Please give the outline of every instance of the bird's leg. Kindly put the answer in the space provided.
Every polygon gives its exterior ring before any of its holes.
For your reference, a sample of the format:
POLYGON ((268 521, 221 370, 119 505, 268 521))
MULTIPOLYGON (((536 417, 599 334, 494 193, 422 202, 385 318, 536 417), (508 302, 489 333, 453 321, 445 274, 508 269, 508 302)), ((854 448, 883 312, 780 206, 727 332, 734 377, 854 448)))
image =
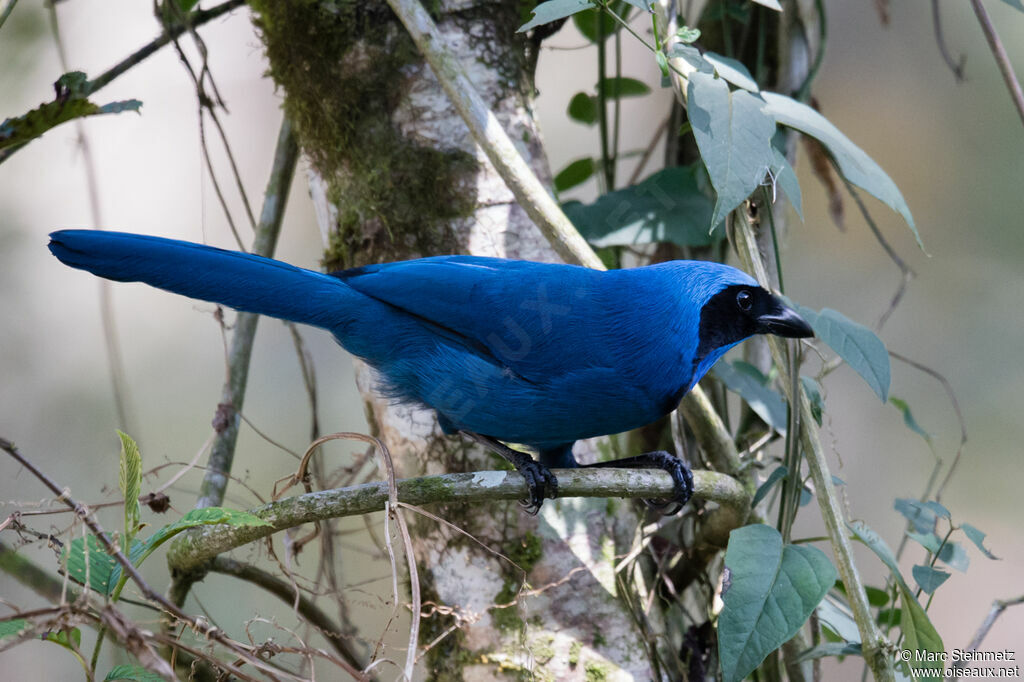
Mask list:
POLYGON ((689 500, 692 495, 694 487, 692 473, 681 459, 665 451, 655 451, 631 457, 588 464, 581 464, 579 468, 658 468, 667 472, 671 475, 675 485, 672 497, 666 502, 660 502, 644 499, 645 504, 649 507, 667 515, 678 513, 689 500))
POLYGON ((557 479, 547 466, 536 460, 527 453, 513 449, 493 438, 472 432, 462 430, 463 434, 509 461, 525 479, 529 493, 529 499, 520 501, 526 512, 532 515, 537 515, 545 497, 553 499, 557 497, 558 489, 558 483, 557 479))

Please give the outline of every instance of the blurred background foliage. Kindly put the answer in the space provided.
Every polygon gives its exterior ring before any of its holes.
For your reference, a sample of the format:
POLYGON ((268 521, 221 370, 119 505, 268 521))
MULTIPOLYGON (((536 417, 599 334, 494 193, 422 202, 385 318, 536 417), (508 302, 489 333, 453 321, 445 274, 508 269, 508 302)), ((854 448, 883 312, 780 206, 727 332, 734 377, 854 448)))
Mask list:
MULTIPOLYGON (((874 3, 826 2, 829 38, 814 92, 823 113, 882 166, 902 189, 931 257, 921 254, 900 217, 869 198, 873 217, 917 275, 881 335, 889 348, 945 374, 957 393, 970 433, 962 464, 942 499, 957 517, 984 529, 999 562, 975 560, 966 574, 954 572, 929 611, 948 648, 964 647, 995 599, 1020 595, 1024 561, 1019 498, 1024 482, 1022 421, 1024 324, 1019 302, 1024 289, 1024 133, 968 4, 942 2, 945 37, 953 53, 966 55, 966 81, 958 84, 938 53, 926 3, 891 3, 884 24, 874 3)), ((224 375, 222 335, 210 307, 137 286, 116 286, 113 295, 129 386, 129 424, 117 423, 100 324, 97 282, 58 264, 45 250, 46 234, 55 228, 92 226, 83 159, 73 123, 49 132, 0 167, 0 433, 89 502, 116 499, 118 426, 138 439, 147 465, 189 461, 207 438, 224 375)), ((142 115, 127 113, 85 121, 98 173, 103 226, 234 246, 202 163, 193 86, 172 49, 165 49, 103 90, 102 102, 139 98, 142 115)), ((892 500, 921 494, 934 457, 896 409, 880 402, 847 367, 825 383, 828 412, 822 439, 842 480, 851 518, 862 519, 895 545, 905 525, 892 500)), ((826 196, 801 153, 797 166, 803 192, 804 222, 793 216, 783 250, 788 295, 806 306, 834 308, 869 326, 884 313, 900 278, 848 199, 844 232, 832 225, 826 196)), ((270 165, 281 111, 248 15, 243 10, 203 28, 212 68, 231 114, 224 119, 249 195, 258 202, 270 165)), ((570 97, 598 81, 594 50, 569 24, 540 51, 538 114, 554 170, 584 155, 596 155, 597 131, 566 119, 570 97)), ((254 355, 245 416, 273 439, 301 452, 308 440, 309 413, 291 335, 283 325, 269 320, 260 325, 254 355)), ((70 67, 94 76, 142 45, 158 32, 148 5, 126 0, 77 1, 57 7, 70 67)), ((44 8, 22 1, 0 33, 0 118, 18 115, 52 98, 52 84, 62 72, 44 8)), ((366 430, 349 361, 325 332, 303 331, 317 368, 322 431, 366 430)), ((895 361, 891 393, 907 401, 943 459, 953 458, 960 430, 946 396, 934 379, 895 361)), ((623 74, 649 83, 652 94, 623 100, 622 150, 645 147, 670 98, 648 53, 626 40, 623 74)), ((301 173, 294 184, 278 258, 314 268, 323 249, 301 173)), ((242 430, 236 474, 260 491, 294 467, 289 457, 248 428, 242 430)), ((378 618, 389 567, 353 542, 346 562, 364 618, 378 618)), ((79 670, 71 657, 41 655, 38 642, 3 653, 4 669, 43 679, 63 679, 79 670)), ((258 613, 222 588, 226 579, 213 576, 193 589, 204 608, 238 622, 258 613)), ((0 498, 7 513, 46 496, 34 480, 9 462, 0 469, 0 498)), ((1005 3, 986 2, 1019 74, 1024 71, 1024 16, 1005 3)), ((985 640, 987 650, 1019 647, 1024 610, 1009 611, 985 640)), ((200 477, 189 474, 171 497, 180 513, 191 507, 200 477)), ((885 568, 858 547, 859 565, 869 584, 881 584, 885 568)), ((0 576, 0 597, 22 604, 29 596, 6 576, 0 576)), ((561 197, 592 202, 598 189, 593 179, 561 197)), ((227 503, 244 509, 255 501, 239 485, 230 487, 227 503)), ((807 513, 798 519, 798 534, 818 535, 817 516, 807 513)), ((259 605, 259 615, 289 617, 287 607, 259 605)), ((147 564, 147 577, 162 585, 160 560, 147 564)), ((215 165, 227 178, 226 161, 214 143, 215 165)), ((70 524, 67 515, 49 517, 55 531, 70 524)), ((117 509, 103 520, 116 527, 117 509)), ((904 569, 920 559, 910 551, 904 569)), ((329 456, 349 454, 337 444, 329 456)), ((45 547, 32 555, 48 562, 45 547)))

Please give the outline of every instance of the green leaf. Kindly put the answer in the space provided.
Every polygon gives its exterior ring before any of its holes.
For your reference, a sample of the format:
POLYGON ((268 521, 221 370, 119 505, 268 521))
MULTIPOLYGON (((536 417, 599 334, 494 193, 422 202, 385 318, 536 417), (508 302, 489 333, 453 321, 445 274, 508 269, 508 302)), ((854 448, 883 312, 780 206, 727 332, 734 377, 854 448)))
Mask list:
POLYGON ((870 605, 874 607, 880 607, 886 605, 889 600, 889 594, 886 590, 870 586, 865 586, 865 591, 870 605))
POLYGON ((703 57, 699 50, 695 47, 682 43, 674 43, 669 50, 668 57, 682 59, 688 63, 695 69, 700 72, 710 74, 714 74, 714 67, 708 62, 703 57))
POLYGON ((142 666, 134 665, 119 665, 110 670, 103 682, 127 681, 134 682, 164 682, 164 678, 158 674, 148 670, 142 666))
POLYGON ((843 176, 853 184, 870 193, 902 216, 910 228, 920 248, 924 250, 923 244, 914 223, 910 210, 898 188, 881 167, 823 116, 812 108, 778 93, 762 92, 762 96, 767 105, 766 109, 776 122, 798 130, 820 141, 831 154, 843 176))
POLYGON ((525 32, 538 26, 571 16, 579 12, 596 7, 590 0, 549 0, 538 5, 532 10, 533 18, 518 29, 517 33, 525 32))
POLYGON ((899 571, 899 567, 894 554, 885 541, 867 525, 860 521, 847 524, 855 537, 874 552, 890 570, 899 584, 907 585, 899 571))
POLYGON ((922 503, 938 517, 947 520, 947 521, 951 519, 951 515, 948 509, 936 501, 929 500, 922 503))
POLYGON ((834 597, 827 597, 821 601, 816 610, 820 622, 843 641, 850 643, 860 643, 860 633, 855 620, 846 605, 837 603, 834 597))
POLYGON ((919 587, 927 594, 933 594, 935 590, 949 578, 951 574, 945 571, 940 570, 927 565, 914 565, 912 568, 912 574, 919 587))
POLYGON ((594 174, 596 166, 595 162, 593 158, 588 157, 573 161, 558 173, 554 179, 554 183, 556 190, 560 192, 565 191, 584 182, 594 174))
POLYGON ((805 376, 801 376, 801 382, 810 403, 812 415, 819 426, 822 424, 822 416, 824 409, 824 401, 820 384, 815 379, 805 376))
POLYGON ((29 622, 25 619, 13 619, 8 621, 0 622, 0 644, 4 639, 18 637, 30 628, 29 622))
POLYGON ((783 435, 786 433, 788 411, 784 399, 775 391, 767 387, 767 380, 754 365, 741 361, 730 362, 718 362, 713 371, 716 377, 731 391, 737 393, 764 422, 783 435))
POLYGON ((115 102, 100 106, 89 101, 84 95, 88 82, 85 72, 70 72, 60 77, 54 84, 55 92, 55 101, 45 103, 21 116, 7 119, 0 124, 0 149, 11 147, 26 143, 63 123, 77 118, 126 111, 138 111, 141 106, 141 102, 134 100, 115 102))
POLYGON ((118 430, 117 432, 121 442, 119 484, 124 501, 124 536, 130 540, 136 534, 141 522, 141 513, 138 499, 141 493, 142 461, 138 446, 130 436, 118 430))
POLYGON ((585 205, 578 202, 566 202, 562 209, 588 242, 599 248, 614 246, 669 242, 682 246, 706 246, 721 240, 724 231, 720 230, 709 236, 707 229, 714 201, 700 188, 697 176, 699 164, 690 166, 665 168, 635 185, 602 195, 593 203, 585 205))
POLYGON ((651 91, 648 85, 641 81, 636 79, 625 77, 609 77, 597 83, 596 88, 599 95, 603 92, 605 97, 611 99, 616 98, 641 96, 649 94, 651 91))
POLYGON ((75 538, 64 547, 63 558, 68 576, 80 584, 87 585, 91 589, 104 595, 109 594, 110 582, 110 575, 116 560, 105 552, 101 543, 94 535, 75 538))
POLYGON ((798 311, 810 324, 819 338, 830 347, 853 369, 863 378, 883 402, 887 401, 891 368, 889 356, 884 344, 876 334, 866 327, 854 322, 837 311, 827 308, 818 313, 804 306, 798 306, 798 311))
POLYGON ((720 55, 711 51, 703 52, 703 58, 712 65, 719 76, 735 86, 754 93, 759 92, 759 87, 745 66, 738 60, 720 55))
MULTIPOLYGON (((576 13, 572 17, 573 22, 582 35, 595 44, 599 41, 599 29, 603 29, 603 34, 605 39, 613 35, 619 26, 613 17, 608 13, 595 8, 576 13)), ((617 0, 609 5, 610 10, 625 20, 628 19, 630 7, 623 2, 617 0)))
POLYGON ((207 525, 226 524, 235 527, 258 526, 272 526, 269 522, 248 512, 219 507, 207 507, 190 511, 179 520, 162 528, 149 539, 146 544, 150 551, 175 535, 187 529, 207 525))
POLYGON ((199 0, 177 0, 177 3, 180 9, 185 13, 189 13, 192 9, 198 5, 199 0))
POLYGON ((938 552, 942 543, 940 539, 932 532, 922 533, 911 531, 906 531, 907 536, 919 544, 932 554, 938 552))
POLYGON ((667 58, 664 52, 659 50, 655 53, 656 61, 662 76, 662 81, 661 83, 662 87, 669 87, 670 72, 667 58))
POLYGON ((652 12, 652 2, 649 0, 624 0, 629 4, 645 12, 650 13, 652 12))
POLYGON ((872 530, 861 522, 855 522, 848 525, 854 536, 872 550, 890 570, 899 588, 902 605, 901 626, 905 639, 904 649, 913 652, 929 652, 934 655, 924 657, 935 660, 933 662, 920 661, 920 666, 934 671, 934 677, 929 675, 929 679, 940 679, 942 670, 944 647, 940 637, 900 573, 895 557, 886 543, 872 530))
MULTIPOLYGON (((89 588, 101 594, 110 595, 119 581, 122 570, 115 557, 107 554, 100 540, 94 535, 79 537, 65 545, 62 557, 68 577, 85 586, 87 579, 89 588)), ((138 565, 146 551, 146 544, 133 539, 127 557, 134 565, 138 565)))
POLYGON ((598 120, 598 103, 595 97, 579 91, 570 101, 567 111, 569 117, 579 122, 589 125, 594 125, 598 120))
POLYGON ((710 226, 714 227, 759 186, 774 161, 771 141, 776 129, 775 121, 759 96, 740 90, 732 93, 724 80, 698 71, 690 74, 688 88, 688 114, 699 150, 717 194, 717 199, 710 226))
POLYGON ((930 533, 934 531, 937 521, 934 511, 918 500, 907 498, 896 498, 894 501, 894 509, 906 518, 913 526, 918 533, 930 533))
POLYGON ((832 642, 826 642, 800 653, 796 659, 797 663, 810 660, 832 656, 862 655, 862 648, 860 643, 832 642))
POLYGON ((914 417, 907 402, 901 399, 894 397, 890 397, 889 402, 895 407, 902 412, 905 425, 911 430, 921 436, 926 442, 931 443, 931 435, 918 425, 914 417))
POLYGON ((961 572, 966 572, 969 566, 969 557, 961 544, 947 540, 938 553, 939 560, 952 568, 961 572))
POLYGON ((108 103, 99 107, 98 113, 103 114, 112 114, 121 113, 127 111, 139 112, 143 103, 135 98, 129 100, 117 101, 108 103))
POLYGON ((701 34, 700 29, 687 26, 684 25, 677 30, 675 34, 676 39, 683 43, 688 44, 692 43, 699 39, 701 34))
POLYGON ((1020 11, 1024 12, 1024 5, 1021 0, 1003 0, 1003 2, 1020 11))
POLYGON ((913 679, 924 681, 942 679, 944 664, 944 646, 942 640, 925 612, 908 588, 903 584, 900 592, 903 605, 900 614, 900 627, 905 637, 902 649, 913 652, 929 652, 922 657, 928 660, 917 662, 918 669, 923 668, 931 671, 913 679))
POLYGON ((968 538, 987 558, 995 560, 1000 560, 1000 558, 991 553, 988 549, 984 547, 984 541, 986 534, 972 525, 967 523, 962 523, 961 528, 968 538))
POLYGON ((719 620, 719 653, 724 681, 731 682, 742 680, 759 665, 767 655, 792 637, 806 621, 836 579, 836 570, 824 553, 814 547, 801 545, 784 545, 781 535, 774 529, 761 523, 742 527, 731 532, 725 559, 727 575, 723 596, 724 604, 719 620))
POLYGON ((756 508, 757 506, 777 483, 788 475, 788 468, 784 465, 779 465, 758 488, 751 503, 751 509, 756 508))
POLYGON ((69 630, 63 630, 46 632, 41 636, 41 640, 53 642, 63 647, 74 651, 80 648, 81 644, 81 632, 79 628, 72 628, 69 630))

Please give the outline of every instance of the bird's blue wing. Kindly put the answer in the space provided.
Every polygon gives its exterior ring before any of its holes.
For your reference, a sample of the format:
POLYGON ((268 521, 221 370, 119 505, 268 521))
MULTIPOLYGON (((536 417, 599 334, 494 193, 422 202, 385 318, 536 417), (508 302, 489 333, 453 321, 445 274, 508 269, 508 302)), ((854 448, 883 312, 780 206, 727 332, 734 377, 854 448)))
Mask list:
POLYGON ((432 324, 490 360, 529 381, 545 381, 567 367, 606 367, 614 365, 614 343, 610 343, 608 321, 602 314, 607 308, 610 293, 601 273, 581 267, 466 256, 449 256, 367 266, 333 274, 358 292, 432 324))

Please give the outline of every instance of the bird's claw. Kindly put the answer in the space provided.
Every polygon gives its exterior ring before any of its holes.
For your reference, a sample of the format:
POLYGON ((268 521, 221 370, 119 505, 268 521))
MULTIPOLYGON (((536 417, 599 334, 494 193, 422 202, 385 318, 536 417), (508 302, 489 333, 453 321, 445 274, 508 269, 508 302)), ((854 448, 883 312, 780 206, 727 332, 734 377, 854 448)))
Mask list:
POLYGON ((545 498, 555 499, 558 494, 558 482, 556 476, 542 463, 531 459, 520 463, 517 467, 518 472, 524 477, 529 495, 529 499, 520 500, 519 504, 528 514, 535 515, 539 512, 545 498))
POLYGON ((694 490, 693 476, 690 470, 681 459, 665 451, 656 451, 644 454, 652 468, 661 468, 670 474, 675 485, 672 497, 664 501, 648 499, 643 500, 644 504, 649 508, 665 515, 673 515, 681 511, 692 495, 694 490))

